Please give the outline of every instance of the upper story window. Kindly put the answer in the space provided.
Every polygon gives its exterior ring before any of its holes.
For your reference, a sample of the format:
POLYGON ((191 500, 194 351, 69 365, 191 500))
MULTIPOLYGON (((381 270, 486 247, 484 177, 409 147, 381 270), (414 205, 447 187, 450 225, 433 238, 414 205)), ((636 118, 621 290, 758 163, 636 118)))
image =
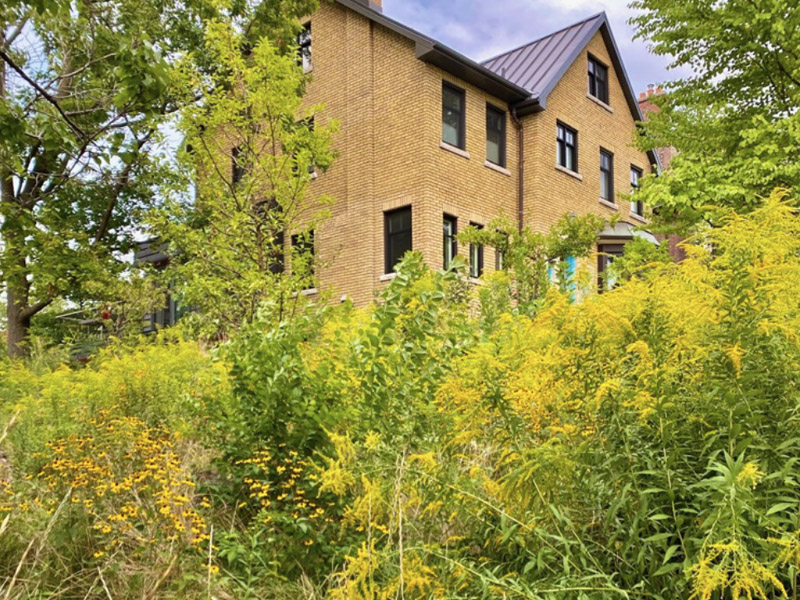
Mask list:
POLYGON ((457 254, 457 221, 456 217, 445 214, 443 218, 443 268, 448 270, 451 266, 453 261, 457 254))
POLYGON ((304 25, 297 38, 298 48, 298 62, 303 68, 304 73, 307 73, 313 70, 312 59, 312 45, 311 22, 309 22, 304 25))
POLYGON ((465 91, 445 82, 443 82, 442 109, 442 141, 463 150, 465 149, 465 91))
POLYGON ((635 198, 637 192, 640 186, 640 180, 643 175, 643 170, 635 166, 631 165, 630 177, 631 185, 631 193, 632 197, 631 204, 631 212, 639 216, 643 216, 644 212, 644 208, 643 201, 635 198))
POLYGON ((577 132, 573 129, 559 122, 557 125, 557 164, 572 171, 577 172, 578 157, 577 154, 577 132))
POLYGON ((608 68, 592 57, 590 56, 588 60, 588 74, 589 94, 607 105, 609 100, 608 85, 608 68))
POLYGON ((506 112, 487 103, 486 116, 486 160, 494 164, 502 167, 506 166, 506 112))
POLYGON ((401 208, 390 211, 384 213, 385 239, 385 273, 392 273, 397 263, 401 260, 405 253, 412 249, 412 233, 411 206, 401 208))
POLYGON ((615 200, 614 196, 613 173, 613 154, 610 152, 601 148, 600 153, 600 196, 602 199, 613 203, 615 200))
MULTIPOLYGON (((484 266, 484 248, 482 244, 470 244, 470 250, 469 273, 470 277, 474 278, 478 278, 483 274, 484 266)), ((482 225, 475 223, 469 223, 472 227, 478 230, 483 229, 482 225)))

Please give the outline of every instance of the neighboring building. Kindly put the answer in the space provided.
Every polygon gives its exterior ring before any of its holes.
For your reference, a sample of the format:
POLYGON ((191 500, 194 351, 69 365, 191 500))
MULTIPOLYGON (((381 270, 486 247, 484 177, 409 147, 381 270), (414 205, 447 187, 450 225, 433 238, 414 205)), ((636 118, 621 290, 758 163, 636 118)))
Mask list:
MULTIPOLYGON (((649 119, 649 114, 660 111, 659 106, 653 102, 654 98, 661 96, 665 93, 662 87, 657 87, 653 84, 649 84, 647 92, 643 92, 639 94, 638 103, 645 120, 649 119)), ((656 236, 659 241, 667 243, 670 255, 675 262, 679 262, 686 258, 686 252, 680 245, 684 238, 675 234, 661 235, 656 236)), ((668 169, 677 152, 675 146, 655 148, 655 151, 659 159, 661 168, 668 169)))
MULTIPOLYGON (((301 40, 304 68, 311 74, 306 103, 324 103, 323 119, 338 119, 342 128, 333 145, 341 154, 332 167, 310 184, 310 195, 327 194, 336 199, 329 220, 314 233, 315 254, 327 266, 319 272, 321 286, 349 296, 357 305, 367 304, 392 275, 394 265, 407 249, 419 250, 431 267, 442 268, 457 254, 470 260, 471 274, 476 277, 496 267, 493 250, 461 245, 453 237, 469 224, 482 226, 501 214, 543 232, 565 214, 620 215, 620 223, 602 233, 598 250, 614 256, 635 234, 655 240, 646 232, 633 230, 647 223, 642 205, 621 200, 644 175, 654 171, 658 159, 632 147, 641 114, 604 12, 479 64, 382 14, 380 1, 340 0, 323 4, 308 21, 301 40)), ((597 268, 603 269, 609 258, 601 255, 597 268)))

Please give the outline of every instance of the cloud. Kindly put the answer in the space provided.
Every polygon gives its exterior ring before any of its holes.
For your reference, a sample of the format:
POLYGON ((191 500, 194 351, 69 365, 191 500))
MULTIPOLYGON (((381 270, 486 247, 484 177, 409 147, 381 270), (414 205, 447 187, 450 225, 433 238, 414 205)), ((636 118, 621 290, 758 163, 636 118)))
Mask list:
POLYGON ((627 5, 627 0, 384 0, 385 14, 444 43, 475 60, 483 60, 551 33, 603 10, 607 13, 616 41, 635 91, 643 91, 649 83, 659 83, 677 78, 681 73, 668 71, 669 58, 656 56, 649 52, 647 42, 633 39, 634 30, 626 21, 635 14, 627 5))

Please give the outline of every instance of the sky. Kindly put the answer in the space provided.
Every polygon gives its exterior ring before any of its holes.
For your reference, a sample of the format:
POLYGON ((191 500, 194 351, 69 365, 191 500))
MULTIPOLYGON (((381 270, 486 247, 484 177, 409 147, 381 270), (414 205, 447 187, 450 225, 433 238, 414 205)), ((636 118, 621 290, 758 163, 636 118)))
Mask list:
POLYGON ((666 70, 670 58, 655 56, 649 52, 647 43, 641 40, 633 41, 634 29, 626 22, 635 12, 627 6, 629 0, 383 0, 384 14, 445 44, 474 60, 481 61, 548 34, 604 10, 608 16, 615 39, 636 94, 646 90, 649 83, 657 84, 679 78, 684 73, 666 70))

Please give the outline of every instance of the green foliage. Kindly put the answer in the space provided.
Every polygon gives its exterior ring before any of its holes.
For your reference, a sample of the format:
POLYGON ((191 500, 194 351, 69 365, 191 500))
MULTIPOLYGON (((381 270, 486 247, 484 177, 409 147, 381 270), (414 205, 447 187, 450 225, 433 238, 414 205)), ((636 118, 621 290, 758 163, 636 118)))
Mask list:
POLYGON ((637 36, 649 40, 655 53, 672 57, 672 66, 692 69, 692 76, 667 85, 668 93, 655 100, 662 110, 649 115, 642 141, 646 148, 674 147, 680 152, 667 172, 657 178, 646 178, 642 191, 645 202, 655 208, 665 224, 684 229, 706 220, 715 223, 720 216, 713 207, 726 206, 742 211, 755 209, 774 188, 786 188, 794 195, 800 181, 800 168, 795 158, 800 147, 800 58, 795 50, 800 46, 800 15, 793 0, 751 0, 673 2, 669 0, 636 0, 632 6, 643 11, 631 21, 637 26, 637 36))
POLYGON ((226 335, 254 318, 259 307, 267 300, 276 304, 279 319, 294 312, 302 304, 298 295, 302 290, 315 287, 313 244, 313 231, 323 218, 330 198, 307 199, 306 191, 316 169, 324 172, 334 159, 330 146, 337 124, 321 122, 320 106, 303 108, 302 97, 306 78, 293 53, 288 53, 266 37, 255 41, 238 30, 231 19, 209 22, 206 33, 206 51, 221 68, 209 77, 201 65, 187 66, 185 77, 205 102, 184 109, 181 123, 185 138, 181 159, 192 178, 198 183, 195 199, 179 198, 151 218, 155 233, 167 242, 175 259, 166 275, 183 305, 196 307, 202 317, 201 333, 210 336, 226 335))

